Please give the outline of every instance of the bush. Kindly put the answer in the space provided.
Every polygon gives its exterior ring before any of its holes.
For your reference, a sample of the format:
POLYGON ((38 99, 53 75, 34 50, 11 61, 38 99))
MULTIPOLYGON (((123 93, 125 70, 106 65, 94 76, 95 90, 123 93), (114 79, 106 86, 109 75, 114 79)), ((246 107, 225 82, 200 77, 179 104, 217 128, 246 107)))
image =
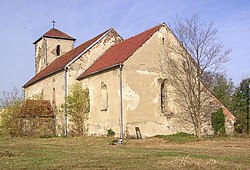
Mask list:
POLYGON ((62 106, 62 108, 67 110, 67 114, 69 115, 69 120, 74 124, 68 128, 71 128, 71 132, 73 136, 83 136, 86 134, 87 130, 85 127, 85 123, 88 118, 88 114, 90 110, 90 104, 89 93, 88 89, 82 89, 81 85, 80 84, 76 84, 70 87, 70 95, 66 98, 66 102, 65 105, 62 106))
POLYGON ((214 130, 215 135, 221 134, 225 134, 225 117, 222 109, 217 110, 219 111, 213 113, 211 117, 212 126, 214 130))
POLYGON ((1 135, 9 135, 13 137, 15 136, 19 136, 20 134, 20 132, 18 124, 18 115, 20 111, 21 107, 23 101, 21 96, 19 96, 19 93, 17 89, 13 89, 13 91, 11 92, 2 91, 2 97, 0 100, 0 120, 1 118, 0 131, 1 135))
POLYGON ((111 128, 107 130, 107 135, 108 137, 112 137, 115 136, 115 133, 111 128))

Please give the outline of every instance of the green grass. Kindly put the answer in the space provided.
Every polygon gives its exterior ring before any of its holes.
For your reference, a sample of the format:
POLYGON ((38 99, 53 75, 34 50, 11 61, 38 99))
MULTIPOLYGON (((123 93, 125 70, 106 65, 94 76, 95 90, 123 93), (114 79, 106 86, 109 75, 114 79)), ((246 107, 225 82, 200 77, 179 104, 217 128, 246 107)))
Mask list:
POLYGON ((250 138, 241 136, 223 138, 223 137, 206 140, 192 140, 193 136, 189 136, 185 134, 179 134, 173 137, 161 136, 154 138, 139 140, 134 139, 126 140, 124 145, 110 145, 111 141, 115 140, 115 138, 96 137, 74 138, 69 137, 59 138, 24 138, 0 139, 0 169, 250 169, 250 138))
POLYGON ((182 143, 191 142, 197 141, 201 140, 199 139, 195 136, 193 134, 189 134, 181 132, 176 134, 170 135, 156 135, 155 137, 163 139, 170 142, 182 143))

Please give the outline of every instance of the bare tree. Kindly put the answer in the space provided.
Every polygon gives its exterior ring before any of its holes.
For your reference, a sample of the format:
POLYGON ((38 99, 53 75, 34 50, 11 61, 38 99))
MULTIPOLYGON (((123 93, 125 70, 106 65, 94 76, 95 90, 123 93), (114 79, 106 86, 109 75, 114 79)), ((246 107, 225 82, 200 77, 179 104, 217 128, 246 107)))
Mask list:
POLYGON ((209 24, 201 24, 197 15, 193 15, 190 19, 182 20, 177 18, 176 21, 175 28, 173 29, 177 39, 176 42, 168 42, 164 49, 165 62, 164 63, 163 70, 166 74, 169 84, 171 84, 174 89, 176 95, 175 102, 183 108, 186 113, 189 113, 189 118, 194 126, 195 134, 200 138, 202 134, 202 128, 203 124, 208 118, 212 111, 211 102, 213 97, 206 88, 206 84, 210 84, 209 79, 204 81, 203 75, 208 71, 213 75, 222 65, 222 64, 228 61, 229 50, 224 51, 222 43, 218 42, 216 38, 216 34, 217 32, 212 22, 209 24))

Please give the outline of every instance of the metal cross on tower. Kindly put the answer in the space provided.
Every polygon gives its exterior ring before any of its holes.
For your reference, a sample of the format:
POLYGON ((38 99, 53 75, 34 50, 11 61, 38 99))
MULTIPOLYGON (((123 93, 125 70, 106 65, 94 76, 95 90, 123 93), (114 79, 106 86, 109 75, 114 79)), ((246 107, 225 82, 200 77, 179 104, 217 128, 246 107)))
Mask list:
POLYGON ((51 21, 53 25, 53 29, 55 26, 56 21, 54 20, 51 21))

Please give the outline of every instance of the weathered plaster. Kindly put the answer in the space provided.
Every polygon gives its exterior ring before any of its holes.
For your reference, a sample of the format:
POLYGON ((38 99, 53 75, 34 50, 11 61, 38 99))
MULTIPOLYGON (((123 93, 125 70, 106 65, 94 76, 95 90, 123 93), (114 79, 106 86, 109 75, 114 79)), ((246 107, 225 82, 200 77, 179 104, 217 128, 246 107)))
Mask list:
POLYGON ((74 42, 73 40, 59 39, 55 38, 43 37, 42 39, 35 44, 35 74, 37 74, 39 72, 52 62, 57 58, 60 56, 73 49, 74 42), (60 45, 60 55, 58 56, 57 57, 56 50, 57 45, 60 45))
MULTIPOLYGON (((117 69, 115 69, 110 71, 101 73, 95 76, 91 76, 85 79, 81 80, 83 88, 84 87, 88 87, 90 94, 90 109, 89 118, 87 122, 88 133, 94 135, 98 135, 98 136, 107 134, 107 130, 110 128, 116 132, 116 136, 120 135, 119 134, 120 124, 120 97, 117 91, 119 91, 119 82, 120 84, 119 74, 117 69), (101 99, 100 101, 101 89, 102 83, 105 83, 107 87, 108 96, 112 96, 108 98, 108 102, 109 108, 105 111, 101 110, 100 105, 101 99)), ((126 121, 125 119, 124 122, 126 121)))
MULTIPOLYGON (((138 105, 140 100, 140 96, 134 91, 131 89, 127 83, 124 83, 123 92, 123 99, 125 100, 126 104, 127 105, 126 110, 134 110, 136 109, 138 105)), ((119 97, 120 95, 120 91, 118 91, 119 97)))

